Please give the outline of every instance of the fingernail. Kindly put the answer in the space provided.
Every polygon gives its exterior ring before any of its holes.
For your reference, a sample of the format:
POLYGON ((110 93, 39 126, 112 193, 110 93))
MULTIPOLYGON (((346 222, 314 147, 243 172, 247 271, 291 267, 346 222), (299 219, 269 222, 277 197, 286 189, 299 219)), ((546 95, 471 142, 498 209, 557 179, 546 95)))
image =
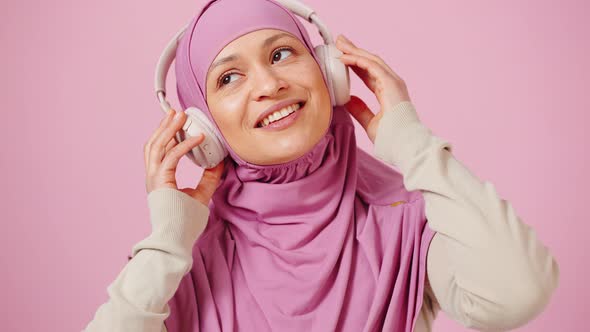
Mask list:
POLYGON ((344 35, 340 35, 343 39, 344 41, 349 42, 351 41, 346 37, 344 35))
POLYGON ((176 114, 175 114, 173 119, 175 120, 179 120, 181 118, 182 114, 182 112, 176 112, 176 114))

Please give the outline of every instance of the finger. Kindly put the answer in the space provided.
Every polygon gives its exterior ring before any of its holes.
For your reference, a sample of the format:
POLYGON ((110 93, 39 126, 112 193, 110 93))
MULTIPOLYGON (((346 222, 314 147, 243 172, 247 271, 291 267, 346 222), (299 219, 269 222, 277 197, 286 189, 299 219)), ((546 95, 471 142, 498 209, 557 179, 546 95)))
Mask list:
POLYGON ((165 153, 168 153, 171 148, 175 146, 178 142, 177 143, 176 137, 172 137, 172 138, 167 144, 165 149, 165 153))
POLYGON ((352 95, 350 99, 344 106, 359 123, 363 128, 367 129, 369 124, 375 115, 366 104, 363 100, 356 96, 352 95))
POLYGON ((211 196, 219 183, 225 166, 224 160, 220 161, 215 167, 209 169, 205 169, 197 187, 197 189, 204 188, 205 192, 211 196))
POLYGON ((171 121, 172 115, 173 117, 174 112, 171 108, 167 113, 167 115, 161 120, 159 125, 144 145, 144 159, 146 170, 147 171, 148 170, 149 162, 149 153, 151 150, 151 144, 152 146, 154 140, 159 134, 163 129, 167 123, 167 122, 171 121))
POLYGON ((361 55, 370 59, 382 65, 387 66, 385 62, 378 56, 364 49, 357 47, 354 43, 344 36, 345 35, 340 34, 336 41, 336 46, 340 49, 349 52, 353 54, 361 55))
POLYGON ((159 135, 166 127, 172 120, 174 115, 176 112, 172 109, 170 109, 167 113, 167 115, 161 120, 159 125, 148 140, 146 144, 147 147, 150 147, 151 145, 159 135))
MULTIPOLYGON (((216 184, 220 179, 222 174, 225 167, 225 159, 212 168, 204 170, 204 177, 205 181, 213 181, 208 183, 211 183, 216 184)), ((202 183, 204 179, 201 179, 200 183, 202 183)))
POLYGON ((336 44, 339 49, 345 53, 349 54, 353 54, 365 57, 375 62, 379 65, 383 67, 386 71, 392 74, 397 80, 402 78, 394 72, 391 68, 381 57, 362 48, 356 46, 353 42, 348 39, 343 35, 339 35, 337 39, 336 44))
POLYGON ((214 167, 210 169, 205 169, 197 187, 192 191, 190 195, 196 199, 202 202, 206 205, 211 197, 212 197, 216 189, 218 188, 223 171, 225 167, 225 159, 224 159, 214 167))
POLYGON ((151 147, 156 137, 158 137, 161 132, 167 125, 172 119, 172 118, 175 113, 174 109, 170 109, 167 113, 167 114, 160 122, 159 126, 150 137, 147 142, 144 146, 144 158, 146 170, 147 170, 149 163, 149 152, 151 151, 151 147))
POLYGON ((170 140, 182 127, 186 120, 187 114, 181 111, 174 115, 178 115, 180 116, 171 120, 167 125, 155 139, 152 145, 149 158, 150 158, 150 163, 149 167, 153 169, 158 169, 164 158, 166 154, 165 147, 170 140))
POLYGON ((388 72, 375 62, 363 56, 351 54, 344 54, 339 58, 342 62, 350 67, 361 79, 370 90, 377 94, 377 81, 378 79, 387 77, 388 72))
POLYGON ((387 65, 383 59, 377 55, 370 52, 366 50, 356 46, 353 42, 349 40, 343 35, 339 35, 337 39, 336 44, 340 49, 348 54, 352 54, 362 56, 371 60, 375 62, 384 68, 388 72, 392 74, 397 80, 402 78, 394 72, 389 65, 387 65))
POLYGON ((197 136, 190 137, 178 144, 169 151, 164 157, 161 163, 161 171, 166 171, 175 170, 179 161, 184 155, 190 151, 196 146, 200 144, 204 141, 204 134, 201 133, 197 136))
POLYGON ((349 55, 343 54, 340 58, 343 63, 351 68, 356 75, 366 84, 370 81, 369 72, 363 68, 359 67, 351 56, 349 55))

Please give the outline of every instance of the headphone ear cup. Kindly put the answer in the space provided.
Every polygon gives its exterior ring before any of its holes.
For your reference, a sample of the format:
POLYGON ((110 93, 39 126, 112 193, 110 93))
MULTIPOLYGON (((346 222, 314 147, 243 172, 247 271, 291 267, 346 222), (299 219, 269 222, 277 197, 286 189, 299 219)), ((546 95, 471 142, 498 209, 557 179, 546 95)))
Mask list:
POLYGON ((333 105, 338 106, 344 105, 346 103, 350 100, 350 79, 348 66, 341 62, 337 57, 338 56, 344 54, 333 44, 320 44, 313 48, 320 61, 320 66, 324 74, 327 78, 328 83, 333 105))
POLYGON ((199 109, 195 107, 190 107, 184 111, 187 115, 187 119, 182 129, 178 131, 176 136, 178 141, 181 142, 185 140, 189 137, 194 137, 203 132, 205 137, 203 142, 195 147, 190 151, 186 153, 187 157, 195 164, 203 168, 213 168, 225 158, 229 153, 222 142, 222 140, 215 127, 203 112, 199 109))

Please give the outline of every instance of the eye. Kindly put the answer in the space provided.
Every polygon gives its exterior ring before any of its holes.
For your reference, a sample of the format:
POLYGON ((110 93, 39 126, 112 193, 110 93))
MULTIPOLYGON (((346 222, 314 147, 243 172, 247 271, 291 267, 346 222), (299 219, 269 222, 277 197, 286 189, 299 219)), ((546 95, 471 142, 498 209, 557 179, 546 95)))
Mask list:
POLYGON ((218 87, 221 87, 225 85, 227 85, 223 83, 230 83, 226 81, 225 78, 229 77, 234 74, 238 74, 235 72, 230 72, 228 73, 223 75, 219 78, 218 83, 218 87))
POLYGON ((282 53, 280 52, 285 51, 292 52, 292 49, 289 47, 281 47, 283 48, 280 48, 276 51, 277 52, 273 54, 273 60, 277 59, 276 58, 276 55, 282 53))
MULTIPOLYGON (((236 72, 230 72, 223 75, 219 78, 217 83, 217 87, 221 88, 230 83, 232 82, 225 79, 229 77, 234 74, 239 74, 236 72)), ((285 51, 293 53, 293 49, 290 47, 282 47, 278 49, 273 53, 272 61, 277 60, 278 60, 276 56, 276 55, 280 54, 285 51)), ((281 56, 280 59, 284 59, 281 56)))

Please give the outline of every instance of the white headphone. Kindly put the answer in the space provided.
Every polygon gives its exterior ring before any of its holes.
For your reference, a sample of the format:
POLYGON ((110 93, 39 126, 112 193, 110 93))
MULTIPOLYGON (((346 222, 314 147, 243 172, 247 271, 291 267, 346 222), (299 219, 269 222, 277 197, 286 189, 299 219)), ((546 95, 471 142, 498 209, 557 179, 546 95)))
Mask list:
MULTIPOLYGON (((314 50, 317 55, 321 69, 326 78, 334 106, 341 106, 350 100, 350 83, 348 67, 336 57, 343 53, 334 45, 333 39, 327 28, 320 20, 312 9, 297 0, 273 0, 281 4, 295 14, 316 25, 325 44, 315 46, 314 50)), ((205 140, 186 154, 194 163, 203 168, 213 168, 227 156, 228 152, 216 128, 202 111, 195 107, 190 107, 184 111, 187 115, 187 119, 181 130, 176 133, 176 138, 179 143, 190 137, 205 133, 205 140)), ((165 86, 167 73, 175 57, 179 40, 190 24, 190 22, 172 38, 161 55, 156 68, 155 79, 155 91, 162 110, 166 113, 172 108, 166 99, 166 90, 165 86)))

